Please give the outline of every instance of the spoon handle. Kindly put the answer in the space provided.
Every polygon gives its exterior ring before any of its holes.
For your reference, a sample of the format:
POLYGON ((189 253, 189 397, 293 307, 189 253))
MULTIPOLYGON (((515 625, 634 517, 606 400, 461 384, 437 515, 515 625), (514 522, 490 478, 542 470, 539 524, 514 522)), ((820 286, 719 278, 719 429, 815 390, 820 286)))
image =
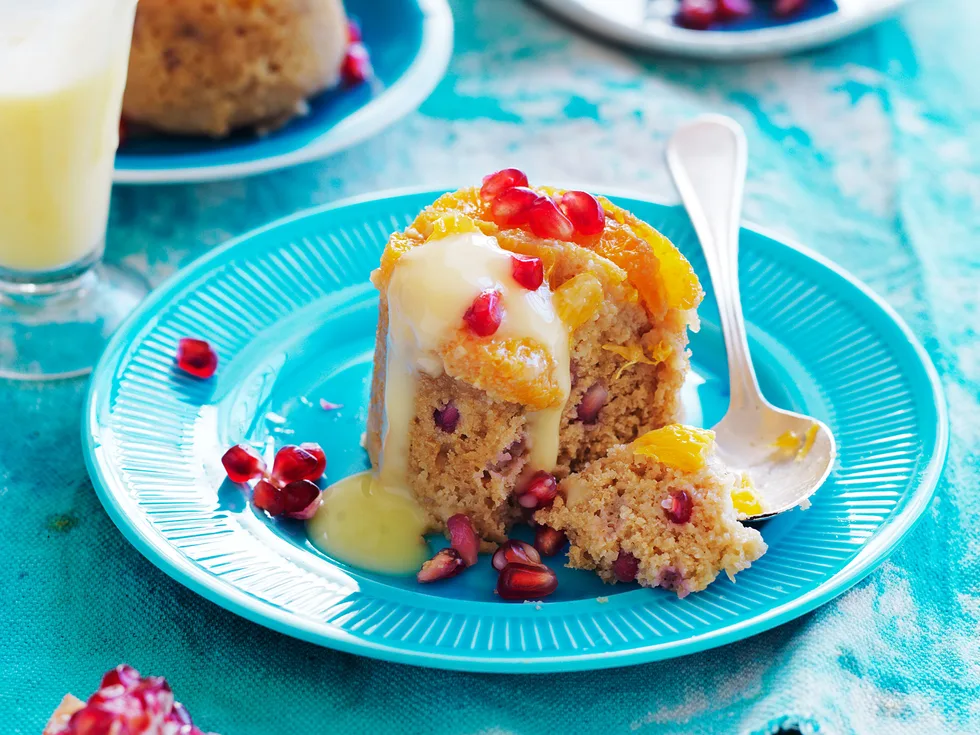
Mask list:
POLYGON ((740 299, 738 276, 738 243, 741 209, 747 164, 747 143, 741 126, 731 118, 718 115, 705 115, 683 126, 674 133, 667 146, 667 163, 703 249, 717 301, 728 359, 730 379, 731 409, 764 402, 750 357, 740 299))

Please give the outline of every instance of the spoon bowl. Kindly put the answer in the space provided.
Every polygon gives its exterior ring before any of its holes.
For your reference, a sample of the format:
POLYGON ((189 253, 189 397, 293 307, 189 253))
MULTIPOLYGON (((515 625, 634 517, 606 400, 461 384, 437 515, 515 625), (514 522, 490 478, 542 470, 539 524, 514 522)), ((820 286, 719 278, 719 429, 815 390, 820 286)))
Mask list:
POLYGON ((830 428, 815 418, 775 407, 761 394, 748 347, 738 285, 738 241, 747 158, 747 145, 744 132, 737 122, 722 115, 702 116, 676 130, 667 147, 668 166, 702 246, 718 305, 728 360, 730 384, 730 404, 727 413, 715 427, 717 456, 731 469, 747 473, 764 505, 762 511, 749 516, 750 521, 767 518, 799 506, 808 507, 810 496, 821 486, 833 469, 836 458, 836 443, 830 428))

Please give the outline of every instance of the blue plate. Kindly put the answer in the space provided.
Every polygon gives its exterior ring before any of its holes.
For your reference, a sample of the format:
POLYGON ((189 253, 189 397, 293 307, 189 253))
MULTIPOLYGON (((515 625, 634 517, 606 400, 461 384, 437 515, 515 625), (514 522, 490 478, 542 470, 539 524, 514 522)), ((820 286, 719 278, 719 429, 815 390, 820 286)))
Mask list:
MULTIPOLYGON (((560 671, 618 666, 691 653, 749 636, 801 615, 843 592, 878 565, 910 529, 932 496, 946 453, 947 417, 938 377, 927 356, 894 312, 855 279, 817 256, 748 228, 742 231, 741 277, 751 345, 765 394, 776 404, 824 419, 839 440, 839 466, 806 511, 791 511, 761 526, 770 551, 733 583, 724 578, 683 600, 664 590, 604 585, 591 573, 560 568, 558 591, 539 605, 505 603, 493 597, 494 575, 487 559, 454 580, 422 587, 411 577, 386 576, 353 568, 312 548, 299 521, 271 521, 248 504, 241 490, 225 480, 219 457, 229 445, 245 440, 267 445, 316 440, 327 449, 329 483, 368 466, 360 442, 365 423, 378 299, 367 279, 391 231, 405 227, 439 192, 382 195, 300 213, 231 242, 184 269, 156 291, 116 334, 93 376, 83 422, 83 444, 92 480, 109 515, 137 549, 178 581, 229 610, 290 635, 346 651, 414 664, 479 671, 560 671), (218 374, 210 381, 192 380, 172 367, 177 340, 186 335, 207 338, 221 356, 218 374), (318 404, 320 397, 345 406, 327 413, 318 404)), ((726 359, 711 294, 701 308, 703 327, 691 340, 697 379, 687 405, 706 426, 718 421, 726 407, 726 359)), ((668 234, 707 282, 702 254, 682 209, 621 196, 612 199, 668 234)))
POLYGON ((347 148, 375 134, 419 106, 441 80, 451 55, 453 31, 452 15, 446 0, 345 0, 347 12, 359 21, 375 72, 374 81, 351 88, 339 87, 310 99, 310 113, 263 137, 244 131, 223 140, 163 135, 128 140, 116 155, 114 180, 118 183, 171 183, 238 178, 319 159, 347 148))
POLYGON ((755 10, 748 18, 712 25, 708 30, 689 30, 678 25, 675 16, 681 0, 632 0, 628 2, 610 2, 606 0, 536 0, 540 5, 586 30, 619 42, 644 50, 711 59, 740 59, 796 52, 829 43, 861 30, 894 12, 908 0, 809 0, 801 11, 787 18, 774 17, 770 7, 775 0, 753 0, 755 10))

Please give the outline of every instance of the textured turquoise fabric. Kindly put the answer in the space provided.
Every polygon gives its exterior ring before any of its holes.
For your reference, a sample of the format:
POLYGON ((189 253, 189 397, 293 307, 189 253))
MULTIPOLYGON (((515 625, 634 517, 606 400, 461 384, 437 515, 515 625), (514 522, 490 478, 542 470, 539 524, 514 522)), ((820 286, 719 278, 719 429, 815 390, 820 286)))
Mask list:
POLYGON ((745 216, 796 238, 844 265, 889 299, 922 339, 942 373, 951 404, 953 441, 946 476, 922 522, 889 561, 855 588, 812 614, 744 642, 685 659, 597 673, 506 677, 430 671, 368 660, 308 645, 236 618, 172 582, 129 546, 104 514, 83 468, 78 432, 85 381, 46 385, 0 384, 0 732, 36 734, 64 692, 90 693, 103 671, 122 661, 167 677, 202 725, 225 735, 399 733, 765 733, 796 724, 806 733, 975 733, 980 731, 980 459, 980 87, 977 80, 980 7, 971 0, 921 0, 896 19, 831 48, 796 58, 722 67, 627 54, 583 38, 518 0, 455 0, 458 44, 448 77, 422 109, 377 138, 331 160, 242 182, 116 190, 108 255, 159 280, 228 237, 310 205, 387 187, 468 182, 505 163, 525 167, 535 180, 577 180, 674 199, 662 161, 664 139, 679 122, 700 111, 725 111, 745 124, 752 150, 745 216))

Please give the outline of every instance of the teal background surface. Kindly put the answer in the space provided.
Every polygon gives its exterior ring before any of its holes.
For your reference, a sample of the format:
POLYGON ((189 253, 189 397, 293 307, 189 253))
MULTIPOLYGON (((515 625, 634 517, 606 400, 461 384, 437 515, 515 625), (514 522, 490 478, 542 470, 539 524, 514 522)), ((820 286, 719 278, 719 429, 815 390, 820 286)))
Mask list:
POLYGON ((785 233, 842 264, 887 298, 922 340, 943 376, 951 411, 952 443, 946 475, 924 519, 892 558, 849 593, 808 616, 746 641, 685 659, 597 673, 509 677, 429 671, 359 658, 299 642, 229 615, 173 582, 129 546, 102 511, 83 467, 78 426, 86 381, 46 385, 0 384, 0 627, 0 706, 4 732, 35 734, 66 690, 87 696, 105 670, 122 661, 167 678, 203 727, 228 735, 407 732, 458 735, 482 733, 767 733, 786 723, 825 733, 975 733, 980 727, 980 458, 980 86, 976 82, 980 7, 970 0, 915 1, 898 18, 830 48, 798 57, 739 65, 705 65, 625 53, 582 37, 518 0, 455 0, 457 49, 447 77, 421 111, 348 153, 282 173, 211 185, 116 189, 109 235, 109 258, 145 273, 155 283, 226 238, 311 205, 392 186, 433 186, 471 181, 504 163, 522 166, 536 180, 579 181, 675 199, 662 162, 664 140, 678 123, 704 110, 732 114, 747 128, 751 155, 745 217, 785 233))

